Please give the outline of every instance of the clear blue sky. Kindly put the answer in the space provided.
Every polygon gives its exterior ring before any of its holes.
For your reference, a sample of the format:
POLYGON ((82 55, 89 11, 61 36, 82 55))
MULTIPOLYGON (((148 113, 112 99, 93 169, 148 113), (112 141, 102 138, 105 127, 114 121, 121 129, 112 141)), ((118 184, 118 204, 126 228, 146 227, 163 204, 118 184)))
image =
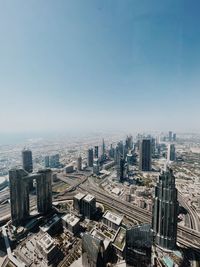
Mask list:
POLYGON ((199 131, 200 97, 200 0, 194 0, 145 0, 23 0, 1 0, 0 5, 0 121, 1 132, 49 131, 86 130, 107 130, 127 129, 127 131, 152 130, 199 131))

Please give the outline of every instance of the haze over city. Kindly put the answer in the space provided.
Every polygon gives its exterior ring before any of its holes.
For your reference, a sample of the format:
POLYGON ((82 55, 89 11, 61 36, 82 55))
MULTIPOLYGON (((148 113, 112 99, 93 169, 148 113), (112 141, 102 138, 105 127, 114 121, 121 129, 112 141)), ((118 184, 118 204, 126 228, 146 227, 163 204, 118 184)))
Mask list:
POLYGON ((5 134, 14 133, 31 133, 76 131, 80 132, 95 130, 112 131, 123 130, 127 131, 162 130, 173 129, 177 131, 200 131, 195 119, 200 110, 199 101, 200 97, 199 80, 200 55, 199 51, 200 43, 199 14, 200 3, 196 0, 192 1, 181 0, 157 1, 123 1, 89 0, 47 1, 20 1, 0 1, 0 34, 1 38, 0 47, 0 92, 1 98, 0 113, 1 133, 5 134))

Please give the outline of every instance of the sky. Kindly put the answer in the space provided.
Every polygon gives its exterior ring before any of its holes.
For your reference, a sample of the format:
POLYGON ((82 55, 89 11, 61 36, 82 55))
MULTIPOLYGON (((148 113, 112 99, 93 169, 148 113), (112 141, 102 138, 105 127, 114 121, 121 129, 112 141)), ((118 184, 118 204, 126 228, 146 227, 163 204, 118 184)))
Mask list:
POLYGON ((50 132, 108 130, 143 131, 147 130, 200 131, 199 117, 200 111, 200 22, 199 18, 200 6, 199 0, 150 0, 28 0, 0 0, 0 132, 4 134, 31 132, 50 132))

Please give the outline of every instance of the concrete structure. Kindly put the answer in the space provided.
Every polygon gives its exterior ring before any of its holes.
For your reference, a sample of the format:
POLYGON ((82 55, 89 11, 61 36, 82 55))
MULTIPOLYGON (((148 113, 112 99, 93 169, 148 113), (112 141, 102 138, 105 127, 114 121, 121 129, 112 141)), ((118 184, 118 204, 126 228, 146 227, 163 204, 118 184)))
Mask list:
POLYGON ((80 227, 80 219, 73 214, 69 214, 71 213, 64 215, 62 218, 62 223, 64 228, 68 229, 71 233, 75 234, 79 231, 80 227))
POLYGON ((54 242, 54 241, 48 233, 45 233, 45 234, 41 236, 41 238, 37 241, 36 245, 36 249, 37 253, 42 255, 43 257, 43 266, 48 266, 50 265, 55 266, 55 264, 58 258, 59 258, 58 255, 60 254, 59 250, 57 246, 54 242))
POLYGON ((88 167, 93 167, 93 161, 94 155, 93 154, 93 150, 91 147, 89 150, 88 148, 88 152, 87 159, 88 167))
POLYGON ((81 193, 76 194, 73 198, 73 206, 76 211, 80 214, 84 213, 83 212, 83 199, 85 196, 85 194, 81 193))
POLYGON ((153 217, 152 226, 154 237, 154 244, 165 249, 173 250, 176 246, 177 234, 177 225, 178 207, 179 205, 177 199, 177 190, 175 187, 175 178, 171 169, 168 169, 159 176, 159 180, 155 188, 155 193, 153 213, 153 217))
POLYGON ((50 234, 57 232, 60 227, 60 216, 59 218, 57 214, 54 214, 47 222, 39 227, 41 231, 41 232, 46 233, 50 233, 48 234, 52 233, 50 234))
POLYGON ((142 171, 151 171, 152 151, 151 140, 149 139, 144 139, 140 141, 140 146, 139 169, 142 171))
POLYGON ((83 214, 86 218, 91 219, 93 219, 96 212, 96 198, 92 195, 89 194, 87 195, 83 198, 83 214))
POLYGON ((103 223, 109 227, 114 230, 117 230, 121 224, 123 219, 123 217, 116 214, 112 212, 107 210, 104 214, 103 217, 103 223))
POLYGON ((51 170, 45 169, 47 170, 42 170, 34 174, 29 174, 22 169, 12 169, 9 171, 10 189, 11 215, 12 223, 17 226, 21 224, 29 215, 29 182, 36 178, 37 188, 37 205, 39 213, 46 213, 51 210, 52 204, 52 193, 51 174, 51 170))
POLYGON ((80 171, 82 170, 82 158, 80 155, 77 159, 77 170, 80 171))

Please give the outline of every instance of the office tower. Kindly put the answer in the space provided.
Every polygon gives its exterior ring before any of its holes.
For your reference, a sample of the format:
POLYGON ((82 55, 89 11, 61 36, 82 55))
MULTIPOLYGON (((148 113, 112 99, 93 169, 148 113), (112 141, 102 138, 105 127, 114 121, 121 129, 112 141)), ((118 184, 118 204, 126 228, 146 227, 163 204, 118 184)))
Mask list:
POLYGON ((139 169, 142 171, 151 171, 151 163, 152 153, 151 140, 149 139, 142 139, 140 142, 140 152, 139 165, 139 169))
POLYGON ((173 136, 173 142, 176 142, 176 133, 174 133, 173 136))
POLYGON ((168 135, 169 142, 172 142, 173 135, 172 131, 169 131, 169 137, 168 135))
POLYGON ((93 237, 91 233, 84 233, 82 239, 82 266, 85 267, 104 267, 106 266, 104 256, 105 249, 104 245, 103 240, 94 236, 93 237))
POLYGON ((27 218, 29 214, 29 179, 27 179, 28 175, 28 173, 22 169, 13 169, 9 170, 10 191, 10 195, 11 215, 12 223, 17 226, 21 224, 25 218, 27 218))
POLYGON ((49 155, 45 156, 44 162, 45 168, 49 168, 50 167, 49 156, 47 156, 49 155))
MULTIPOLYGON (((32 154, 31 150, 25 149, 22 152, 22 159, 23 165, 23 169, 29 173, 31 173, 33 171, 33 167, 32 154)), ((31 179, 29 182, 29 189, 32 190, 33 190, 33 182, 31 179)))
POLYGON ((130 134, 128 137, 127 135, 125 142, 125 146, 127 149, 128 150, 134 149, 133 148, 133 138, 130 134))
POLYGON ((152 154, 153 158, 155 156, 156 148, 156 139, 155 138, 151 138, 152 154))
POLYGON ((177 190, 175 186, 175 178, 171 169, 167 168, 166 172, 162 172, 155 188, 155 194, 153 212, 152 226, 153 234, 153 238, 154 244, 162 248, 172 250, 176 247, 177 233, 177 221, 178 209, 179 205, 177 199, 177 190))
POLYGON ((117 176, 120 182, 123 182, 125 177, 125 160, 122 158, 120 158, 117 168, 117 176))
POLYGON ((93 162, 93 174, 98 175, 99 175, 100 169, 99 162, 98 158, 95 158, 93 162))
POLYGON ((37 174, 36 183, 37 181, 37 204, 38 212, 44 214, 48 212, 52 209, 52 173, 50 169, 43 169, 45 170, 40 170, 37 174))
POLYGON ((32 156, 32 152, 30 150, 26 149, 25 148, 22 152, 22 153, 23 169, 29 173, 31 173, 33 170, 33 165, 32 156))
POLYGON ((56 155, 51 155, 49 158, 49 164, 50 168, 59 168, 60 164, 59 159, 59 154, 54 154, 56 155))
POLYGON ((104 160, 105 158, 105 153, 106 155, 105 147, 105 143, 103 138, 102 143, 102 156, 104 160))
POLYGON ((88 150, 88 165, 89 167, 93 167, 93 149, 91 148, 89 149, 88 150))
POLYGON ((96 198, 93 196, 89 194, 85 196, 82 200, 83 205, 83 209, 82 209, 84 217, 88 218, 89 219, 93 219, 96 212, 96 198))
POLYGON ((169 144, 168 147, 168 151, 167 158, 168 162, 171 161, 175 161, 176 157, 176 153, 175 146, 174 144, 169 144))
POLYGON ((98 150, 99 150, 98 146, 95 146, 94 149, 94 158, 99 158, 99 154, 98 150))
POLYGON ((115 149, 114 149, 112 144, 111 143, 109 153, 109 157, 113 159, 115 154, 115 149))
POLYGON ((78 214, 82 214, 83 212, 83 199, 85 196, 85 194, 81 193, 76 194, 73 198, 73 206, 74 210, 76 210, 78 214))
POLYGON ((82 158, 80 155, 77 159, 77 170, 80 171, 82 170, 82 158))
POLYGON ((151 260, 151 254, 152 238, 151 225, 147 224, 142 224, 144 225, 139 225, 126 230, 126 253, 125 258, 127 267, 139 267, 150 266, 151 260))

